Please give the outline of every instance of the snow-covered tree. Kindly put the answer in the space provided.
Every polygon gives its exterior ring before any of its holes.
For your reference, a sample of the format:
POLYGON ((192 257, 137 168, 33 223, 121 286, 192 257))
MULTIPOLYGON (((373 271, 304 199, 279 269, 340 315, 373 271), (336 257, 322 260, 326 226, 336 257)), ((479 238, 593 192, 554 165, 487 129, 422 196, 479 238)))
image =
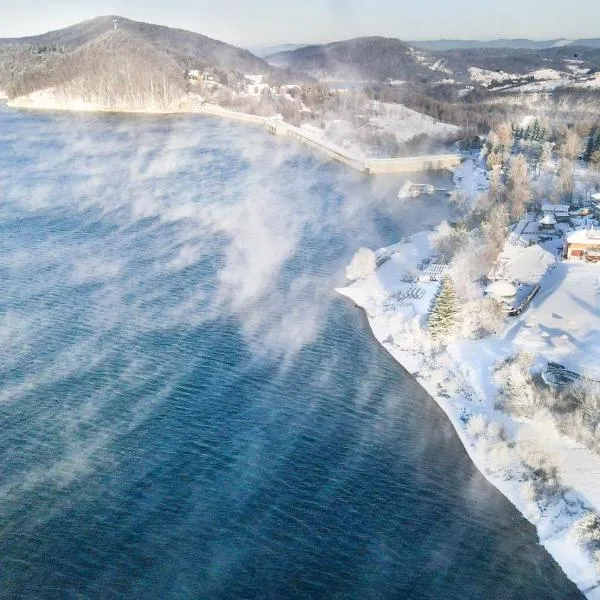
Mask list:
POLYGON ((501 167, 503 163, 503 156, 501 152, 493 151, 488 154, 486 161, 487 168, 490 170, 495 166, 501 167))
POLYGON ((449 277, 445 277, 442 281, 439 292, 436 297, 429 312, 428 323, 428 329, 432 339, 436 342, 441 342, 447 338, 454 330, 457 324, 457 317, 459 312, 459 308, 457 299, 453 284, 449 277))
POLYGON ((558 173, 558 178, 551 199, 558 203, 562 201, 571 202, 574 189, 574 170, 572 161, 564 157, 560 162, 558 173))
POLYGON ((506 312, 501 303, 494 299, 490 298, 479 298, 481 299, 461 302, 461 326, 460 331, 461 337, 477 339, 496 333, 501 329, 506 317, 506 312))
POLYGON ((368 277, 376 268, 376 260, 375 253, 369 248, 361 247, 355 254, 351 262, 346 269, 346 277, 352 281, 368 277))
POLYGON ((496 134, 496 138, 499 144, 505 149, 510 149, 513 143, 513 130, 511 124, 508 122, 502 122, 494 128, 494 133, 496 134))
POLYGON ((539 163, 542 168, 549 163, 550 160, 552 159, 553 145, 551 142, 546 141, 541 144, 539 159, 539 163))
POLYGON ((495 202, 499 201, 503 199, 505 193, 505 189, 504 185, 502 181, 502 170, 501 165, 493 165, 489 173, 489 194, 491 199, 495 202))
POLYGON ((560 150, 562 156, 567 159, 571 161, 575 159, 581 154, 582 150, 582 141, 580 136, 574 131, 568 131, 562 144, 560 150))
POLYGON ((590 156, 589 163, 592 168, 598 171, 600 171, 600 150, 594 150, 591 154, 590 156))
POLYGON ((509 222, 506 207, 502 204, 497 204, 491 210, 486 221, 483 222, 481 226, 485 242, 485 246, 482 250, 482 254, 488 254, 488 261, 494 261, 503 248, 507 235, 507 230, 509 222))

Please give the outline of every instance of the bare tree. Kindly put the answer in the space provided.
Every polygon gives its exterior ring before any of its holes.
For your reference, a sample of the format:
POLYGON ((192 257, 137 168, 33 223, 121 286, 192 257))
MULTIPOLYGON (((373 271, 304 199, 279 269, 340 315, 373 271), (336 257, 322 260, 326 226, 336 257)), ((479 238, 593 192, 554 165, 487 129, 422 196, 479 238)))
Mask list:
POLYGON ((494 132, 496 135, 499 143, 504 149, 508 149, 512 146, 514 137, 512 127, 509 122, 504 121, 499 124, 495 127, 494 132))
POLYGON ((500 164, 494 164, 491 169, 489 173, 489 194, 492 201, 497 202, 503 199, 505 194, 505 187, 502 180, 502 169, 500 164))
POLYGON ((526 209, 527 205, 532 200, 532 195, 528 172, 529 167, 526 159, 523 154, 519 154, 512 158, 508 174, 508 188, 507 197, 509 202, 511 218, 515 219, 520 217, 526 209))
POLYGON ((571 202, 574 188, 574 169, 572 161, 566 158, 562 158, 560 162, 558 173, 558 177, 554 191, 552 195, 552 200, 556 202, 564 201, 571 202))
POLYGON ((485 246, 481 255, 485 255, 490 265, 497 259, 498 254, 502 251, 507 235, 507 230, 509 222, 506 208, 504 204, 496 204, 491 210, 487 220, 482 223, 481 227, 485 241, 485 246))

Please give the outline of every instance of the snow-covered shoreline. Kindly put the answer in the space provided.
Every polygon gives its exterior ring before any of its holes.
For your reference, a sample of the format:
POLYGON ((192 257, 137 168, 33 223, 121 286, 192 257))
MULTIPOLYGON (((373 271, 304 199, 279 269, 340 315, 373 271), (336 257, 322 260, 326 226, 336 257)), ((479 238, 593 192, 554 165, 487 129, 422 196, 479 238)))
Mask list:
POLYGON ((522 515, 536 527, 540 542, 554 558, 566 574, 590 600, 600 600, 600 579, 591 557, 577 542, 571 532, 574 523, 589 510, 600 511, 600 490, 597 483, 600 475, 600 457, 558 432, 552 423, 540 423, 517 419, 495 409, 496 387, 492 381, 492 368, 499 357, 510 355, 512 348, 514 331, 523 325, 520 318, 512 322, 501 334, 480 340, 470 340, 449 345, 440 352, 431 352, 421 332, 423 311, 417 304, 427 303, 436 292, 427 288, 437 284, 426 282, 423 299, 413 304, 397 300, 406 286, 406 268, 413 268, 420 260, 431 236, 431 232, 422 232, 392 247, 378 251, 377 256, 388 255, 388 259, 370 274, 337 291, 364 309, 374 336, 396 361, 409 371, 445 412, 474 464, 487 480, 506 496, 522 515), (521 460, 515 446, 528 439, 531 447, 549 451, 561 459, 558 470, 565 489, 561 494, 546 501, 529 498, 525 492, 531 471, 521 460))
POLYGON ((124 106, 114 107, 110 107, 85 101, 81 99, 74 99, 67 101, 60 101, 54 97, 37 92, 32 94, 8 100, 7 105, 12 108, 27 109, 45 111, 83 112, 96 113, 162 114, 173 114, 192 111, 185 111, 179 108, 170 109, 159 107, 128 107, 124 106))

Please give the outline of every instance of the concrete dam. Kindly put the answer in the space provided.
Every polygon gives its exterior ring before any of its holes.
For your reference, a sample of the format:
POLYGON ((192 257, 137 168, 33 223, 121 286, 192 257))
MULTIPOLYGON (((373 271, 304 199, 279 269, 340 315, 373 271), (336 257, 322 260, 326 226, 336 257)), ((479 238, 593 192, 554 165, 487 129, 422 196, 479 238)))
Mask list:
POLYGON ((274 135, 288 137, 296 140, 303 144, 316 150, 330 158, 361 172, 372 175, 448 169, 459 165, 462 159, 461 154, 446 154, 391 158, 360 158, 353 156, 344 149, 337 146, 300 128, 288 124, 278 119, 266 119, 265 128, 274 135))
POLYGON ((276 117, 265 117, 232 111, 215 105, 204 105, 195 108, 194 112, 264 126, 272 135, 291 138, 303 144, 332 159, 358 171, 370 175, 400 173, 406 173, 433 170, 442 170, 454 167, 460 164, 462 158, 460 154, 446 154, 423 156, 388 158, 368 158, 354 156, 345 149, 305 129, 291 125, 276 117))

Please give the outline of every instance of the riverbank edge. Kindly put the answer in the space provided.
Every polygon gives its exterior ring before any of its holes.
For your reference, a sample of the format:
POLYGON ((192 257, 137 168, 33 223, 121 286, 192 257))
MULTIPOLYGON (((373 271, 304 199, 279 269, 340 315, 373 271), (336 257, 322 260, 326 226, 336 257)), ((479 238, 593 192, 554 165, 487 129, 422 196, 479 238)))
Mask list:
POLYGON ((65 105, 51 100, 22 96, 6 101, 9 108, 29 110, 75 112, 106 114, 167 115, 198 115, 222 118, 232 121, 261 126, 274 136, 290 138, 317 152, 322 156, 343 164, 352 169, 366 175, 393 174, 403 174, 422 171, 437 170, 448 170, 459 165, 464 158, 458 154, 444 154, 425 156, 386 158, 380 158, 350 154, 348 150, 320 136, 313 135, 302 128, 288 124, 280 117, 267 117, 234 111, 217 105, 195 105, 183 104, 176 108, 168 109, 151 108, 145 109, 121 107, 117 109, 83 102, 77 102, 65 105))
MULTIPOLYGON (((440 355, 440 359, 450 366, 450 370, 432 368, 426 375, 417 366, 417 353, 411 353, 396 348, 394 353, 383 341, 387 338, 377 332, 375 318, 352 295, 351 286, 341 288, 336 288, 336 292, 350 300, 355 306, 364 312, 374 339, 400 366, 408 372, 443 411, 452 425, 467 454, 475 467, 488 482, 498 490, 535 529, 539 541, 565 574, 578 588, 588 600, 600 600, 600 584, 596 575, 594 584, 590 585, 590 572, 594 572, 594 567, 590 557, 572 540, 568 538, 567 530, 557 531, 551 529, 551 524, 542 520, 546 518, 552 519, 552 515, 531 514, 521 494, 521 488, 517 479, 502 479, 489 471, 490 464, 486 464, 485 457, 478 453, 475 445, 476 441, 468 433, 465 421, 461 419, 462 413, 458 410, 459 398, 440 395, 439 381, 452 375, 454 384, 464 385, 464 380, 460 375, 460 369, 453 365, 454 361, 449 352, 445 351, 440 355)), ((465 397, 461 398, 467 406, 470 401, 465 397)))

